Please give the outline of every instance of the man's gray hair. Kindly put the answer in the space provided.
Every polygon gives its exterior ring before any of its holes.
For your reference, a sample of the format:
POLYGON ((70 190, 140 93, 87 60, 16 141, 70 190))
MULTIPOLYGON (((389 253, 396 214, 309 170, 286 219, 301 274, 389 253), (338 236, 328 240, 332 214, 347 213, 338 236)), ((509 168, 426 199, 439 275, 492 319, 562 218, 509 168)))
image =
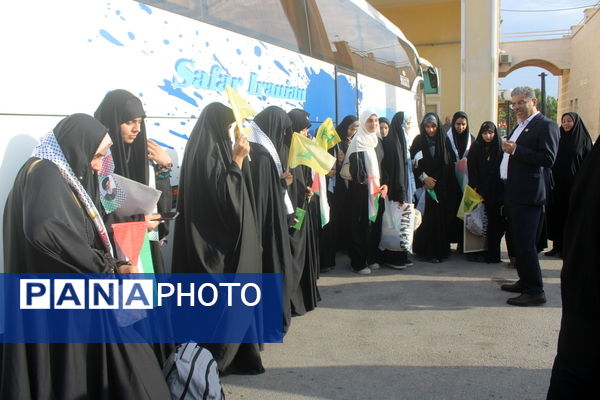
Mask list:
POLYGON ((525 97, 527 99, 535 99, 536 97, 534 89, 528 86, 520 86, 514 88, 511 93, 511 97, 518 96, 516 95, 521 95, 525 97))

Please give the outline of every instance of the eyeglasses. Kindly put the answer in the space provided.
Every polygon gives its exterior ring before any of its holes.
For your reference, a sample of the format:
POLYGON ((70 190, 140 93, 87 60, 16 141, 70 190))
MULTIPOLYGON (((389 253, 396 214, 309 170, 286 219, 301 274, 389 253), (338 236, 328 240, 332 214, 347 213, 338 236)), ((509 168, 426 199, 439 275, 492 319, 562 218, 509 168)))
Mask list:
POLYGON ((531 100, 521 100, 517 102, 510 102, 509 105, 511 109, 513 109, 517 106, 522 106, 526 104, 526 103, 530 101, 531 100))

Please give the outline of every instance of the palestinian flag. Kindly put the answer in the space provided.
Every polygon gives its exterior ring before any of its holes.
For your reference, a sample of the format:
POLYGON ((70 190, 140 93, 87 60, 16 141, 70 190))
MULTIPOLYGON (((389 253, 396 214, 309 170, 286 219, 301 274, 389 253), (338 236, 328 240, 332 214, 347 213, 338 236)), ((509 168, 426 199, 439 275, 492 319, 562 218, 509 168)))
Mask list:
POLYGON ((327 194, 326 177, 316 172, 315 171, 313 178, 313 183, 310 189, 319 196, 320 215, 321 227, 325 226, 329 222, 330 216, 330 208, 328 203, 327 194))
POLYGON ((133 222, 119 223, 112 224, 114 241, 116 246, 118 260, 129 261, 132 265, 137 265, 140 273, 154 273, 154 269, 152 259, 150 245, 145 221, 137 221, 133 222))
POLYGON ((378 186, 375 182, 373 177, 369 175, 369 181, 368 185, 369 193, 369 205, 368 209, 369 213, 369 219, 371 222, 375 222, 378 213, 379 205, 379 199, 381 195, 381 191, 378 186))

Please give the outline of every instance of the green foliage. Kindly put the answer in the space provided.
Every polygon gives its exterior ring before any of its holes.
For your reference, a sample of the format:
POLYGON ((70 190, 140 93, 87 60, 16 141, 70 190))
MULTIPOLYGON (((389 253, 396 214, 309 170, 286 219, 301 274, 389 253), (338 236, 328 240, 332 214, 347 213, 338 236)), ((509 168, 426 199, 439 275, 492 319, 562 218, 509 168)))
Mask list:
MULTIPOLYGON (((545 116, 552 120, 556 120, 557 116, 557 99, 552 96, 546 96, 546 105, 545 103, 546 109, 545 116)), ((541 89, 534 89, 537 100, 538 98, 538 103, 537 108, 541 113, 541 89)))

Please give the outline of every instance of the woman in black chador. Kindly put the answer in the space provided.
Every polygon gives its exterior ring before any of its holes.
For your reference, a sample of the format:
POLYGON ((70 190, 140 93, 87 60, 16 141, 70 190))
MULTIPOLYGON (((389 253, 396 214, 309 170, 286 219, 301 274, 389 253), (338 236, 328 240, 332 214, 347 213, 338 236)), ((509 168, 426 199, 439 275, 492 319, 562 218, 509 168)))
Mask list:
MULTIPOLYGON (((185 149, 180 175, 179 191, 177 208, 180 214, 176 222, 172 266, 174 272, 197 273, 261 273, 261 251, 255 217, 254 196, 247 157, 250 146, 244 135, 235 136, 233 127, 234 117, 232 110, 220 103, 211 103, 204 108, 191 134, 185 149)), ((211 350, 221 372, 251 374, 264 372, 258 345, 253 343, 231 343, 225 344, 211 343, 203 345, 211 350)), ((236 329, 246 328, 250 330, 256 328, 252 321, 235 321, 236 329)))
POLYGON ((450 195, 455 193, 454 188, 448 185, 456 185, 454 177, 454 167, 452 161, 453 157, 446 145, 447 141, 445 134, 441 132, 439 117, 433 113, 429 113, 424 116, 420 126, 420 134, 414 139, 410 149, 410 153, 413 160, 416 187, 433 192, 422 194, 425 204, 425 210, 420 227, 416 230, 413 245, 413 252, 422 259, 437 263, 441 262, 449 256, 450 247, 447 232, 447 217, 454 205, 450 195))
MULTIPOLYGON (((51 133, 43 138, 35 153, 20 170, 7 200, 4 212, 4 265, 8 273, 76 273, 133 272, 134 266, 119 267, 112 255, 112 247, 102 220, 97 173, 111 143, 106 127, 89 115, 75 114, 62 120, 51 133)), ((15 343, 0 345, 0 398, 30 400, 48 398, 66 400, 150 399, 163 400, 170 397, 162 372, 150 345, 142 343, 15 343)))
MULTIPOLYGON (((412 165, 404 131, 402 126, 404 121, 404 112, 397 112, 389 125, 389 131, 387 135, 382 135, 382 139, 384 154, 382 165, 382 183, 386 184, 388 188, 387 196, 389 200, 400 204, 407 203, 412 203, 415 189, 414 180, 412 176, 412 165)), ((407 251, 393 251, 385 250, 380 253, 381 261, 392 268, 401 269, 406 266, 408 259, 408 255, 407 251)), ((380 117, 380 126, 385 125, 385 120, 380 117)))
MULTIPOLYGON (((320 298, 317 286, 317 281, 320 268, 319 242, 319 234, 321 230, 318 199, 309 188, 312 186, 312 169, 301 164, 291 170, 294 180, 288 187, 290 198, 294 208, 298 207, 306 211, 302 224, 298 230, 293 228, 289 229, 291 244, 291 248, 296 268, 302 271, 299 284, 291 294, 292 312, 296 315, 302 315, 315 308, 320 298)), ((307 137, 309 128, 311 124, 305 111, 300 109, 294 109, 287 113, 292 123, 292 131, 307 137)))
POLYGON ((598 392, 598 378, 600 374, 600 239, 598 227, 600 220, 600 186, 596 183, 600 172, 600 142, 598 139, 578 171, 571 189, 571 200, 565 225, 562 253, 564 261, 561 276, 562 319, 558 342, 557 354, 554 363, 548 396, 548 400, 586 399, 595 397, 598 392))
MULTIPOLYGON (((459 162, 469 155, 471 145, 475 139, 469 132, 469 123, 467 114, 462 111, 458 111, 453 115, 451 123, 451 129, 444 133, 448 136, 447 148, 451 155, 453 163, 459 162)), ((456 172, 449 177, 450 181, 447 186, 448 200, 448 239, 450 243, 457 243, 458 253, 462 252, 463 240, 463 221, 456 216, 459 207, 462 199, 463 189, 465 183, 461 184, 456 172)))
POLYGON ((468 158, 469 185, 484 198, 484 206, 488 221, 487 230, 487 251, 481 254, 473 255, 466 257, 472 261, 480 261, 480 257, 487 263, 500 263, 500 245, 504 230, 504 221, 501 215, 501 209, 503 202, 503 184, 500 178, 499 168, 502 158, 502 148, 495 124, 488 120, 481 125, 477 138, 471 147, 468 158))
MULTIPOLYGON (((115 167, 115 173, 140 183, 154 187, 162 192, 158 202, 156 212, 161 213, 170 211, 172 207, 172 197, 169 172, 172 167, 171 160, 167 153, 156 143, 147 139, 145 123, 145 113, 141 100, 126 90, 118 89, 106 94, 94 115, 102 123, 109 128, 109 133, 113 143, 111 150, 115 167)), ((158 225, 156 230, 149 232, 150 243, 155 273, 166 272, 158 241, 168 234, 168 222, 160 223, 148 222, 149 226, 158 225)), ((107 225, 111 219, 115 216, 108 214, 107 225)), ((148 216, 147 220, 157 216, 148 216)), ((144 219, 141 215, 136 219, 144 219)))
POLYGON ((571 191, 575 177, 586 156, 592 148, 592 142, 589 134, 579 115, 573 112, 568 112, 561 117, 560 137, 559 146, 555 162, 552 168, 552 174, 554 182, 551 199, 547 214, 548 232, 549 239, 553 240, 553 248, 544 254, 550 256, 560 256, 562 251, 562 244, 567 212, 569 208, 571 191))
POLYGON ((341 140, 336 146, 329 150, 336 158, 336 175, 327 179, 328 186, 328 196, 330 196, 331 216, 331 221, 324 227, 332 232, 333 242, 333 249, 329 253, 328 263, 321 266, 324 268, 332 268, 335 264, 335 253, 340 250, 349 254, 350 238, 350 215, 351 211, 349 197, 349 182, 340 175, 345 156, 352 139, 357 132, 359 127, 358 118, 352 115, 348 115, 337 125, 336 130, 341 140), (329 195, 331 192, 330 187, 333 191, 332 195, 329 195))
POLYGON ((293 224, 294 210, 287 190, 291 175, 287 169, 288 147, 285 140, 292 132, 292 122, 284 110, 275 106, 269 106, 256 115, 251 124, 252 132, 250 138, 250 169, 256 206, 257 226, 262 247, 262 272, 269 273, 283 273, 284 277, 283 294, 283 322, 285 332, 289 327, 291 316, 291 306, 290 299, 293 292, 298 286, 303 270, 297 267, 292 258, 288 229, 293 224))

